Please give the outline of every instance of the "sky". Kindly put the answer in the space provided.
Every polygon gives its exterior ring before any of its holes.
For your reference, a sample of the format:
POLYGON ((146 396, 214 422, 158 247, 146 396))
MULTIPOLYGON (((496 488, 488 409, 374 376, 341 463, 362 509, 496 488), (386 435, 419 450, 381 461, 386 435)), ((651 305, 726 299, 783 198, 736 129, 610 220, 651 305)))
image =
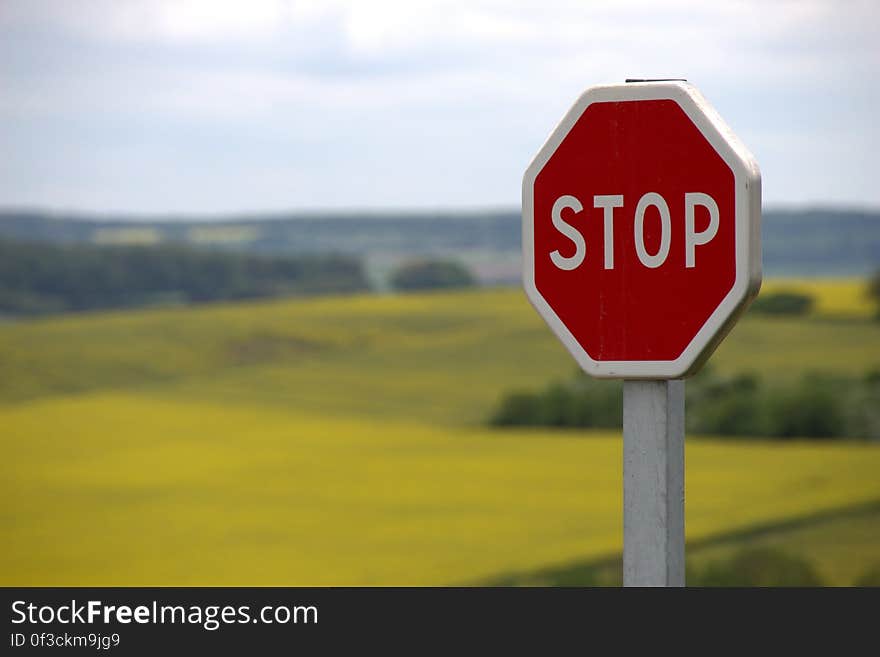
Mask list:
POLYGON ((555 125, 584 88, 629 78, 686 78, 700 89, 757 158, 762 170, 765 206, 838 205, 880 208, 880 128, 880 1, 829 1, 717 0, 703 2, 520 0, 408 1, 329 0, 298 2, 279 0, 0 0, 0 206, 81 212, 151 214, 210 214, 349 209, 465 209, 518 208, 522 173, 555 125))

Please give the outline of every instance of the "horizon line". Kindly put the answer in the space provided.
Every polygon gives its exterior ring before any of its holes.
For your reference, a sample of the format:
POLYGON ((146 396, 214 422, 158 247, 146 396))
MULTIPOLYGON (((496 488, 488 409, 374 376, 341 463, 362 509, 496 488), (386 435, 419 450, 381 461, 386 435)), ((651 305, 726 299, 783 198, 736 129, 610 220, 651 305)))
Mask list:
MULTIPOLYGON (((94 221, 167 222, 214 222, 236 220, 310 218, 333 218, 343 216, 369 216, 424 217, 434 215, 492 215, 505 214, 520 215, 520 207, 499 205, 469 206, 405 207, 401 206, 323 207, 213 211, 145 211, 87 210, 21 205, 0 205, 0 217, 15 214, 33 215, 48 218, 94 221)), ((880 213, 880 205, 852 203, 816 202, 778 202, 762 205, 762 212, 799 212, 822 211, 880 213)))

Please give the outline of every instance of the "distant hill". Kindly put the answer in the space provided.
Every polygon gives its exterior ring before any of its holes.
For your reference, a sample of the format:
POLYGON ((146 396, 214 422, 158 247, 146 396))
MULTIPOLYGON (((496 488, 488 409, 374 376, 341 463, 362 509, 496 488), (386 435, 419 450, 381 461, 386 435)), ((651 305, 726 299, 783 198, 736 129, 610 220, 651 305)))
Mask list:
MULTIPOLYGON (((212 219, 167 216, 155 219, 51 214, 21 211, 0 211, 0 237, 16 240, 123 245, 168 243, 269 254, 354 254, 365 258, 375 282, 383 279, 391 268, 402 260, 416 256, 455 257, 469 266, 483 283, 510 283, 519 279, 520 239, 520 215, 516 210, 491 212, 347 213, 234 216, 212 219)), ((808 276, 863 275, 880 268, 880 211, 821 208, 801 210, 765 210, 763 220, 764 273, 773 276, 808 276)))
POLYGON ((766 271, 771 274, 786 275, 856 275, 868 274, 880 268, 880 211, 849 211, 829 209, 769 211, 763 214, 763 254, 766 271))

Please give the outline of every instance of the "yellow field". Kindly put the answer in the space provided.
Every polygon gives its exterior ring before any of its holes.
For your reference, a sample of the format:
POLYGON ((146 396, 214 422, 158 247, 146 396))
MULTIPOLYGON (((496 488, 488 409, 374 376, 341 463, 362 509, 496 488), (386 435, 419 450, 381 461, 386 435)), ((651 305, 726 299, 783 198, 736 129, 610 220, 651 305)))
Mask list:
POLYGON ((771 279, 762 285, 762 294, 778 292, 795 292, 811 295, 814 299, 814 314, 830 317, 872 317, 876 312, 876 304, 872 302, 868 294, 867 285, 863 278, 783 278, 771 279))
POLYGON ((96 229, 93 235, 93 241, 98 244, 109 245, 152 245, 161 242, 161 234, 156 228, 124 227, 109 227, 96 229))
POLYGON ((254 241, 259 238, 260 232, 258 228, 245 225, 206 225, 204 226, 196 226, 190 229, 187 234, 188 239, 194 242, 204 244, 236 244, 254 241))
MULTIPOLYGON (((489 431, 482 424, 501 394, 512 388, 537 388, 572 373, 574 365, 516 290, 498 290, 429 295, 335 298, 73 316, 0 326, 0 493, 5 498, 0 531, 0 584, 447 584, 479 582, 496 575, 615 553, 621 546, 621 447, 618 435, 604 433, 489 431)), ((791 444, 690 439, 687 451, 687 531, 690 539, 880 499, 880 446, 853 443, 791 444)), ((857 376, 880 364, 880 323, 862 319, 830 320, 820 315, 797 319, 745 317, 711 361, 721 370, 754 369, 769 379, 786 378, 817 367, 857 376)), ((853 569, 878 560, 872 550, 853 560, 853 569)))
MULTIPOLYGON (((621 545, 621 446, 618 437, 605 434, 495 433, 485 430, 442 430, 421 425, 312 418, 258 408, 155 401, 128 395, 92 395, 84 398, 35 402, 2 411, 4 462, 3 584, 316 584, 442 584, 475 582, 494 574, 611 553, 621 545)), ((739 444, 694 441, 688 448, 688 537, 697 538, 761 522, 880 498, 880 450, 863 446, 739 444)))

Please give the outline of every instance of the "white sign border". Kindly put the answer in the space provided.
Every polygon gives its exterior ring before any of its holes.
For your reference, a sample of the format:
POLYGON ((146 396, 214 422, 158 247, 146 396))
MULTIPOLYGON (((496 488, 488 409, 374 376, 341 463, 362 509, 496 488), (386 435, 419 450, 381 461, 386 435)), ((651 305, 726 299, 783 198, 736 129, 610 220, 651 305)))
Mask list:
POLYGON ((756 160, 705 98, 691 85, 683 81, 661 81, 595 86, 586 90, 561 120, 526 169, 522 186, 522 220, 523 284, 528 299, 586 373, 596 378, 663 379, 682 378, 696 373, 759 292, 762 276, 760 231, 761 215, 761 176, 756 160), (735 181, 736 279, 731 289, 677 359, 664 361, 597 361, 590 357, 537 289, 535 281, 534 222, 534 184, 538 174, 591 103, 636 101, 640 100, 672 100, 678 104, 733 172, 735 181))

